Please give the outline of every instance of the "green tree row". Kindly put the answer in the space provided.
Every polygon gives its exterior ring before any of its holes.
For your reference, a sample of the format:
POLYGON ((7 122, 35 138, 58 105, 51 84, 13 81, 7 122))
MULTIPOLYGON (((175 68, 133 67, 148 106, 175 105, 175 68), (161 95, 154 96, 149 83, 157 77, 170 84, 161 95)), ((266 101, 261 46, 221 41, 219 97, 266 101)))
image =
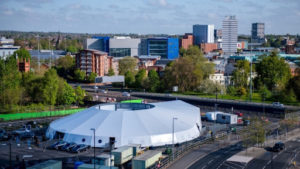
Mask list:
POLYGON ((5 59, 0 59, 0 103, 1 109, 8 112, 13 109, 14 106, 20 106, 29 105, 35 103, 39 103, 47 105, 69 105, 74 103, 78 104, 82 104, 85 93, 79 86, 74 90, 66 81, 58 76, 55 69, 51 69, 47 71, 42 75, 33 72, 29 72, 25 73, 18 70, 16 55, 18 55, 18 59, 30 59, 30 53, 24 49, 20 49, 11 56, 5 59))

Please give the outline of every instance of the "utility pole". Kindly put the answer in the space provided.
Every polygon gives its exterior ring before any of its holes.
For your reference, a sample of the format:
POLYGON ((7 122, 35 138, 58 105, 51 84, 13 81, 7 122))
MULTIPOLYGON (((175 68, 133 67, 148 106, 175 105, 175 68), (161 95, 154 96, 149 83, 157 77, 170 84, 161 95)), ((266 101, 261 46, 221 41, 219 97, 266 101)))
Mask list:
POLYGON ((174 156, 175 151, 174 150, 174 131, 175 125, 174 127, 175 123, 174 125, 176 119, 177 121, 177 118, 175 117, 173 117, 173 119, 172 123, 173 121, 172 126, 172 149, 173 147, 172 152, 172 158, 173 162, 175 157, 174 156))
POLYGON ((38 71, 40 71, 40 53, 39 55, 40 50, 39 39, 39 35, 37 35, 38 45, 38 71))
POLYGON ((252 102, 252 59, 253 61, 252 54, 252 46, 251 49, 251 53, 250 60, 251 58, 250 65, 250 86, 249 84, 250 88, 250 93, 249 98, 250 96, 250 102, 252 102))
POLYGON ((95 156, 95 128, 93 128, 89 129, 93 131, 93 134, 94 138, 93 136, 94 142, 94 169, 96 169, 96 165, 95 167, 96 163, 95 156))
POLYGON ((51 50, 52 51, 50 47, 50 35, 48 38, 48 46, 50 54, 50 63, 49 66, 51 70, 51 64, 52 54, 51 50))

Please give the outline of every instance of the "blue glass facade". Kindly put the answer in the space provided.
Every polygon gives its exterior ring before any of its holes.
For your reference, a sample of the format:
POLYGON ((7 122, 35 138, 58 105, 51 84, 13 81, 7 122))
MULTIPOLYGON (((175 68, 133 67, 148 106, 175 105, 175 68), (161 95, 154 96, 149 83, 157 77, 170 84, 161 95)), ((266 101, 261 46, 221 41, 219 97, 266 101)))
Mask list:
POLYGON ((108 53, 109 53, 109 41, 110 37, 104 37, 98 36, 94 36, 91 38, 97 39, 101 41, 100 46, 102 47, 99 47, 103 50, 100 50, 108 53))
POLYGON ((178 58, 179 54, 179 42, 178 38, 150 38, 148 39, 147 40, 147 55, 161 56, 161 58, 166 59, 174 59, 178 58))

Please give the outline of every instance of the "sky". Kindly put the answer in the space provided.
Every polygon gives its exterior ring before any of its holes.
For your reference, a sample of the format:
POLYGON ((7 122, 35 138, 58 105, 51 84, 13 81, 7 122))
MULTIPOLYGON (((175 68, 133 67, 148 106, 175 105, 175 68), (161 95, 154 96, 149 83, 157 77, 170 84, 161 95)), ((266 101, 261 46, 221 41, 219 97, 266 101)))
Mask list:
POLYGON ((236 15, 238 22, 238 33, 243 34, 250 35, 251 29, 251 23, 257 22, 261 22, 265 23, 265 30, 266 34, 300 34, 300 0, 0 0, 0 30, 33 31, 54 32, 91 33, 126 33, 149 34, 183 34, 192 32, 192 25, 197 24, 214 24, 216 28, 221 29, 224 17, 230 15, 236 15))

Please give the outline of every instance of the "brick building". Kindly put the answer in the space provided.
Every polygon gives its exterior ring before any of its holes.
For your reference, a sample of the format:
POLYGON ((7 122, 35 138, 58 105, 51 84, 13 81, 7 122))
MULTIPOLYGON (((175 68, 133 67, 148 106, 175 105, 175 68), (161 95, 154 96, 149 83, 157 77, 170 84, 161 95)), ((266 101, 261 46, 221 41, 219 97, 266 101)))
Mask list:
POLYGON ((92 72, 96 73, 99 76, 103 76, 107 74, 108 74, 109 69, 112 68, 116 74, 117 72, 117 70, 116 70, 118 66, 116 66, 117 62, 115 62, 113 57, 110 56, 105 52, 100 51, 91 49, 84 49, 86 50, 81 50, 80 52, 76 54, 76 67, 80 69, 81 71, 85 71, 86 73, 86 75, 88 75, 92 72))
POLYGON ((181 39, 180 40, 180 48, 188 49, 190 45, 191 47, 193 44, 194 38, 192 34, 185 34, 183 38, 181 39))
POLYGON ((200 50, 201 48, 202 52, 206 54, 218 49, 218 44, 216 43, 201 43, 200 46, 200 50))
POLYGON ((24 58, 20 59, 17 59, 18 70, 22 72, 29 72, 30 70, 30 59, 27 59, 27 60, 24 58))

